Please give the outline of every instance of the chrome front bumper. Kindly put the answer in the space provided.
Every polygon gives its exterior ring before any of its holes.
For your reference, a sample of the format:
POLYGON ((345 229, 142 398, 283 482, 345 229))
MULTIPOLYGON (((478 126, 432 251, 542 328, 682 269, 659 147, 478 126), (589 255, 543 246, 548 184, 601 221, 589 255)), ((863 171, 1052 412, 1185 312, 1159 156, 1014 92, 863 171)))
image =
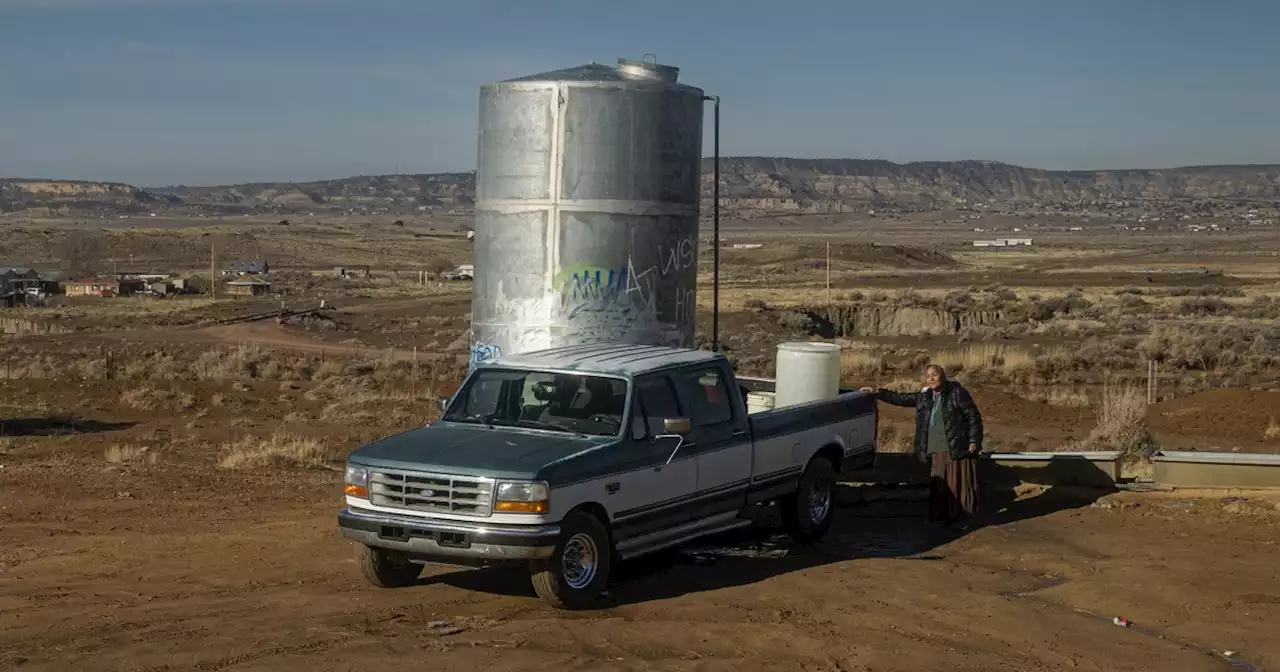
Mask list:
POLYGON ((353 508, 344 508, 338 515, 339 527, 343 536, 371 547, 404 552, 417 559, 445 563, 460 561, 481 562, 548 558, 552 555, 560 532, 559 525, 518 526, 449 521, 394 515, 353 508))

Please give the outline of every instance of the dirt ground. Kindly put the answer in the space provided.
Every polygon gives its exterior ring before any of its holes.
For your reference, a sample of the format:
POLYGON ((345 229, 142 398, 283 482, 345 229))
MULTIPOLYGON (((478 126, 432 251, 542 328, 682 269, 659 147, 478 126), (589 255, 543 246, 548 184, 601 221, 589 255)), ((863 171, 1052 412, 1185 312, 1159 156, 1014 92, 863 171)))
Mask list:
POLYGON ((1241 669, 1266 669, 1280 662, 1272 625, 1280 618, 1280 578, 1274 559, 1280 537, 1280 513, 1274 500, 1177 497, 1159 494, 1029 491, 1013 502, 990 499, 988 524, 958 538, 926 530, 917 492, 853 492, 865 503, 841 508, 837 527, 822 545, 795 549, 767 532, 628 566, 599 610, 554 612, 534 599, 525 573, 517 570, 432 571, 418 587, 389 591, 365 586, 336 524, 340 487, 333 472, 282 472, 249 477, 168 462, 124 467, 46 461, 5 465, 0 481, 0 665, 27 670, 344 670, 396 665, 438 670, 649 670, 982 670, 1233 670, 1223 651, 1234 651, 1241 669), (1117 615, 1133 622, 1125 629, 1110 622, 1117 615))
MULTIPOLYGON (((31 670, 348 670, 392 665, 437 670, 1038 670, 1256 670, 1280 666, 1274 623, 1280 622, 1280 493, 1087 491, 1025 486, 1012 494, 987 486, 983 520, 967 534, 945 534, 925 526, 920 489, 846 485, 837 526, 821 545, 794 548, 769 530, 720 539, 618 568, 615 585, 597 609, 575 613, 550 610, 537 601, 521 568, 472 571, 433 570, 416 588, 388 591, 366 586, 335 523, 342 496, 336 467, 352 448, 432 419, 437 395, 452 392, 466 363, 470 295, 463 283, 423 287, 387 271, 469 260, 469 246, 459 234, 443 242, 416 232, 361 237, 339 231, 310 243, 291 226, 289 236, 261 229, 262 242, 292 275, 278 274, 290 308, 313 308, 321 297, 338 307, 327 318, 214 325, 215 320, 278 308, 279 300, 72 301, 54 308, 7 313, 14 336, 3 341, 0 395, 0 668, 31 670), (324 276, 330 264, 382 264, 379 280, 355 284, 324 276), (268 452, 261 465, 227 466, 240 444, 268 452)), ((1205 361, 1213 348, 1239 355, 1237 364, 1162 370, 1169 399, 1137 411, 1162 448, 1272 452, 1280 451, 1280 392, 1265 392, 1280 355, 1269 355, 1268 307, 1280 284, 1271 261, 1257 256, 1272 240, 1132 239, 1036 232, 1036 249, 991 253, 971 249, 972 225, 938 228, 893 224, 874 229, 878 247, 848 243, 851 228, 832 228, 833 289, 951 291, 994 297, 996 286, 1049 300, 1076 288, 1097 304, 1093 313, 1064 313, 1017 333, 867 337, 865 345, 903 350, 892 359, 986 343, 1077 348, 1093 337, 1115 340, 1122 321, 1150 322, 1152 313, 1123 313, 1119 290, 1142 289, 1144 311, 1222 296, 1227 315, 1196 315, 1174 325, 1222 330, 1182 349, 1205 361), (1183 272, 1206 264, 1235 276, 1183 272), (1236 344, 1228 335, 1247 329, 1251 340, 1236 344)), ((825 240, 783 241, 748 228, 730 234, 736 242, 764 241, 777 249, 725 252, 722 335, 746 373, 771 373, 770 352, 779 341, 808 337, 777 319, 791 308, 817 300, 825 284, 825 240)), ((968 383, 985 415, 990 446, 1002 450, 1055 450, 1084 438, 1099 424, 1101 371, 1046 380, 994 374, 968 383)), ((172 255, 206 248, 202 232, 129 233, 149 259, 206 264, 172 255)), ((916 372, 893 367, 864 380, 909 390, 916 372)), ((699 345, 709 344, 709 291, 700 288, 699 345)), ((910 411, 881 405, 885 427, 910 428, 910 411)), ((249 244, 228 236, 224 254, 258 254, 249 244)))

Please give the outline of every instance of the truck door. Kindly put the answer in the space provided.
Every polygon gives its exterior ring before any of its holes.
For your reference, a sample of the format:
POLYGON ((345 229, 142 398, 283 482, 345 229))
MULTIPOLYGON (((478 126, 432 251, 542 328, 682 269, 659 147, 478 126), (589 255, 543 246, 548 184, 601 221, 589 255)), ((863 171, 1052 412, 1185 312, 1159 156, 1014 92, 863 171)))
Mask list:
POLYGON ((697 457, 697 498, 691 507, 691 515, 696 519, 739 509, 743 506, 752 471, 752 448, 744 405, 730 373, 723 365, 711 364, 679 370, 680 388, 691 414, 695 443, 685 449, 697 457))
MULTIPOLYGON (((683 445, 674 438, 656 438, 664 433, 664 419, 687 418, 688 414, 678 399, 673 381, 666 374, 652 374, 636 378, 628 440, 619 447, 628 453, 628 462, 635 466, 618 477, 610 507, 614 517, 614 534, 618 541, 680 524, 689 520, 688 500, 696 490, 697 464, 693 454, 683 445)), ((695 438, 690 435, 684 440, 691 441, 695 438)))

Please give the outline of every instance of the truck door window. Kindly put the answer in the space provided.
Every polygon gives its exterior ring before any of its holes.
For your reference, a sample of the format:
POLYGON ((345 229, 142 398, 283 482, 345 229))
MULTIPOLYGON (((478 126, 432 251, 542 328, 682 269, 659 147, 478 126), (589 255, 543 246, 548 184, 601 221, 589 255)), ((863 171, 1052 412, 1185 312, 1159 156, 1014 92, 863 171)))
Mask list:
POLYGON ((704 369, 690 372, 686 374, 691 387, 695 413, 694 417, 700 426, 709 426, 729 422, 733 417, 731 400, 721 372, 715 369, 704 369))
POLYGON ((680 418, 684 416, 675 394, 675 390, 669 378, 665 376, 657 376, 636 381, 636 396, 632 418, 632 434, 634 439, 642 439, 664 433, 663 420, 669 418, 680 418))

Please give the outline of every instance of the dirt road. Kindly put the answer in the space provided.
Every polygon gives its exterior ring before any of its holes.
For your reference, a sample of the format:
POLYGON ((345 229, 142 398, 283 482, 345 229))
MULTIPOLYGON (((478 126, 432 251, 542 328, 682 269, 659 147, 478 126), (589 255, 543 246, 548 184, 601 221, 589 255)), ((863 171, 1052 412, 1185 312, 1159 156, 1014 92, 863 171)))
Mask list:
POLYGON ((399 668, 442 670, 926 670, 959 669, 1076 670, 1233 670, 1217 652, 1228 648, 1263 669, 1280 663, 1273 625, 1280 620, 1280 581, 1275 564, 1280 518, 1272 502, 1233 502, 1113 495, 1094 507, 1093 498, 1049 492, 1011 503, 986 526, 957 538, 930 536, 911 502, 884 502, 840 510, 840 522, 825 544, 795 549, 766 537, 729 540, 730 551, 706 549, 704 561, 661 560, 628 565, 605 605, 592 612, 557 612, 539 604, 521 571, 435 572, 418 587, 390 592, 367 587, 359 577, 349 545, 336 534, 337 476, 325 471, 247 477, 189 465, 90 466, 36 461, 0 469, 0 665, 28 670, 330 670, 399 668), (1116 614, 1133 620, 1127 630, 1109 622, 1116 614))

